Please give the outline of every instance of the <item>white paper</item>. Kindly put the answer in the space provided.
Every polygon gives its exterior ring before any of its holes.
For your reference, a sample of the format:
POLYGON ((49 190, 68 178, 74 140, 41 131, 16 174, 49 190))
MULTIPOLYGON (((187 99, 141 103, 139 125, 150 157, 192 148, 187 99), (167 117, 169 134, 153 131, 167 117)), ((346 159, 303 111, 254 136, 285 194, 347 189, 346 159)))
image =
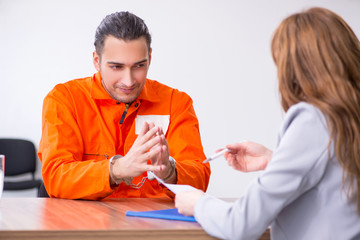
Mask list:
POLYGON ((170 120, 170 115, 137 115, 136 119, 135 120, 135 134, 138 135, 144 124, 144 122, 146 122, 150 123, 150 122, 154 123, 154 125, 162 128, 164 135, 165 135, 168 129, 169 124, 170 120))
POLYGON ((197 189, 189 185, 173 184, 166 183, 161 179, 154 174, 153 172, 149 171, 148 170, 148 175, 149 177, 149 173, 155 177, 159 183, 163 184, 165 186, 171 191, 176 194, 182 192, 186 191, 190 191, 197 190, 197 189))

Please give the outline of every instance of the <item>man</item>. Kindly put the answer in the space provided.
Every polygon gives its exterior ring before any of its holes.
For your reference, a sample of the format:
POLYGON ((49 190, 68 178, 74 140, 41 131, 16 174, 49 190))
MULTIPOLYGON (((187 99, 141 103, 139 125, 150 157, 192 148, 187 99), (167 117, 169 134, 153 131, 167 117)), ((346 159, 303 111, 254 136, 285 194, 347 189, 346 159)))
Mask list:
POLYGON ((200 138, 198 122, 189 96, 182 92, 146 78, 151 59, 151 36, 143 20, 128 12, 119 12, 107 16, 98 27, 95 38, 95 51, 93 55, 93 63, 98 72, 91 77, 71 81, 56 86, 44 99, 42 136, 38 154, 43 166, 42 171, 44 183, 50 197, 74 199, 101 199, 107 197, 162 197, 171 196, 168 190, 146 174, 148 170, 152 171, 167 183, 188 184, 205 191, 208 185, 210 170, 209 164, 201 164, 205 158, 200 138))

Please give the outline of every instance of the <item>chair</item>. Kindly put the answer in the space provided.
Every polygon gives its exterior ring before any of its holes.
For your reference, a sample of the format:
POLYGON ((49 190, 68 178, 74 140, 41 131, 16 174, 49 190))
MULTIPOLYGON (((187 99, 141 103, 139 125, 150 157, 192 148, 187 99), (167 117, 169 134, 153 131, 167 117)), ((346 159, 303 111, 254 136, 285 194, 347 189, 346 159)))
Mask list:
POLYGON ((38 194, 37 196, 41 198, 49 198, 49 196, 46 189, 44 185, 44 183, 42 183, 39 188, 38 194))
POLYGON ((35 147, 33 143, 27 140, 19 139, 0 139, 0 154, 5 155, 5 173, 4 190, 20 190, 36 188, 38 189, 38 192, 43 180, 35 179, 36 159, 36 152, 35 147), (6 177, 11 176, 18 176, 26 173, 30 173, 32 177, 31 179, 27 180, 13 180, 12 181, 6 180, 6 177))

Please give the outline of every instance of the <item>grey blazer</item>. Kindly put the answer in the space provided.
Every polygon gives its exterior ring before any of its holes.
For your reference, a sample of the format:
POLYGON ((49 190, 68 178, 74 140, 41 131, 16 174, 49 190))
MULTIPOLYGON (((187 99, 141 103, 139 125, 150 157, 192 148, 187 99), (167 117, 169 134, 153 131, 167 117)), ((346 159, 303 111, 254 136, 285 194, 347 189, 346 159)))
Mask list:
POLYGON ((206 194, 200 198, 195 207, 195 218, 202 226, 206 232, 213 236, 224 239, 257 239, 271 225, 271 240, 288 239, 317 239, 360 239, 360 217, 357 213, 355 204, 356 192, 351 196, 350 203, 342 187, 342 169, 337 162, 332 147, 328 152, 329 133, 324 116, 318 109, 308 103, 300 103, 291 107, 286 113, 284 121, 279 133, 278 143, 273 153, 272 159, 262 174, 252 182, 243 196, 234 203, 230 203, 222 201, 206 194))

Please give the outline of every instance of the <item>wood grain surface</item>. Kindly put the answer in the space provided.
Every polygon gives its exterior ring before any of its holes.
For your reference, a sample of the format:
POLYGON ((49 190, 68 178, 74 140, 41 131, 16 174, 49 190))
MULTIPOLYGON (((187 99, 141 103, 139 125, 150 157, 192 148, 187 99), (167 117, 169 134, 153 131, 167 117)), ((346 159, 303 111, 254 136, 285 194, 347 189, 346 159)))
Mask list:
MULTIPOLYGON (((174 202, 169 199, 155 199, 133 198, 107 199, 100 201, 73 200, 46 198, 2 198, 0 201, 0 239, 75 239, 79 240, 86 239, 99 239, 104 240, 117 239, 140 239, 144 240, 149 239, 214 239, 205 232, 198 223, 190 222, 125 216, 125 211, 147 211, 174 208, 174 202)), ((266 231, 260 239, 265 240, 270 239, 269 231, 266 231)))

